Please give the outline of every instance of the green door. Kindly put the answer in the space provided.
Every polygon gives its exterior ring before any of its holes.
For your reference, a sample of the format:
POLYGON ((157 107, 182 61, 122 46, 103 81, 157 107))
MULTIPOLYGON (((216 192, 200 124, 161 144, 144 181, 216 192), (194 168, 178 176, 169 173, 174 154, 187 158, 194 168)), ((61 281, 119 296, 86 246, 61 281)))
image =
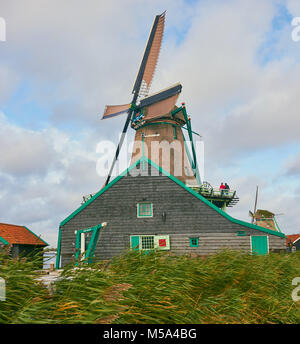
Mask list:
POLYGON ((252 253, 255 254, 260 255, 264 255, 268 253, 268 237, 266 236, 251 236, 252 253))

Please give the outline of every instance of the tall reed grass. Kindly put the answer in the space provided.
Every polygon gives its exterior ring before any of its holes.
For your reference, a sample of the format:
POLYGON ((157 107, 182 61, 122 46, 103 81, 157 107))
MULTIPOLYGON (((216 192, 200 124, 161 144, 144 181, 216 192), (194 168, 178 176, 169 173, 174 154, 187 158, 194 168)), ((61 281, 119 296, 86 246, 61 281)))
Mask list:
POLYGON ((193 258, 185 256, 173 256, 158 252, 151 252, 144 254, 129 252, 106 263, 100 262, 89 265, 82 265, 77 268, 70 266, 63 271, 61 280, 55 283, 55 292, 51 294, 46 287, 36 280, 37 275, 35 261, 10 259, 5 253, 0 253, 0 276, 6 280, 6 302, 0 302, 0 323, 102 323, 133 324, 138 323, 155 324, 246 323, 266 324, 265 323, 283 324, 300 323, 300 302, 293 301, 291 295, 293 289, 292 282, 293 278, 300 276, 300 253, 286 254, 271 254, 267 256, 253 256, 234 251, 226 250, 208 258, 193 258))

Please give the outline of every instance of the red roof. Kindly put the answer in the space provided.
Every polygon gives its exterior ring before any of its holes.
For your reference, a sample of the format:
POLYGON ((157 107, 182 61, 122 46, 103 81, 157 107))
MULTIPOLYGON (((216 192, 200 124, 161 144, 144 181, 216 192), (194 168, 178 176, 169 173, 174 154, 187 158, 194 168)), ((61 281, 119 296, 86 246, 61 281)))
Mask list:
POLYGON ((27 228, 24 226, 0 223, 0 237, 7 241, 10 244, 19 244, 47 246, 48 244, 41 239, 27 228))
POLYGON ((294 243, 296 240, 300 238, 300 234, 294 234, 292 235, 286 235, 286 243, 288 244, 290 242, 294 243))

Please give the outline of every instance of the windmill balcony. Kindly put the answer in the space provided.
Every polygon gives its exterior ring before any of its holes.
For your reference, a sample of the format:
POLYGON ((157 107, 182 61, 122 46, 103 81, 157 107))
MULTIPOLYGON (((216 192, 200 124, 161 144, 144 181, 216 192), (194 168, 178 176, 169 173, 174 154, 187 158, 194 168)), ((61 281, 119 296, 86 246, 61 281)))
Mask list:
POLYGON ((187 185, 189 187, 194 191, 200 194, 208 200, 210 201, 217 206, 221 208, 225 206, 227 207, 231 207, 238 203, 239 199, 236 195, 236 190, 224 189, 212 188, 208 183, 208 187, 205 182, 205 184, 204 185, 196 186, 195 185, 191 186, 187 185))

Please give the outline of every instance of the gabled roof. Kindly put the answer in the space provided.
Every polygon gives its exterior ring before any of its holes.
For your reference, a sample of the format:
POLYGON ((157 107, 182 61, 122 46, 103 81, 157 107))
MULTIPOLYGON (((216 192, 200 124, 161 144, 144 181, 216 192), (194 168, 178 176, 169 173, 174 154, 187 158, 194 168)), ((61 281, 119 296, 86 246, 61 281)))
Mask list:
POLYGON ((287 235, 286 238, 286 243, 288 244, 289 242, 294 243, 300 239, 300 234, 294 234, 292 235, 287 235))
POLYGON ((0 223, 0 241, 5 244, 18 244, 29 245, 48 246, 48 245, 45 241, 40 238, 26 227, 24 226, 15 225, 11 224, 0 223))
POLYGON ((146 157, 143 156, 133 164, 122 173, 114 179, 107 185, 98 192, 89 200, 81 206, 60 223, 60 228, 64 225, 96 199, 122 178, 143 161, 149 164, 158 170, 163 174, 172 180, 184 189, 197 198, 226 218, 230 221, 234 223, 239 224, 246 227, 277 236, 285 238, 285 234, 246 222, 234 218, 229 215, 204 198, 203 196, 197 193, 188 187, 182 182, 146 157))

